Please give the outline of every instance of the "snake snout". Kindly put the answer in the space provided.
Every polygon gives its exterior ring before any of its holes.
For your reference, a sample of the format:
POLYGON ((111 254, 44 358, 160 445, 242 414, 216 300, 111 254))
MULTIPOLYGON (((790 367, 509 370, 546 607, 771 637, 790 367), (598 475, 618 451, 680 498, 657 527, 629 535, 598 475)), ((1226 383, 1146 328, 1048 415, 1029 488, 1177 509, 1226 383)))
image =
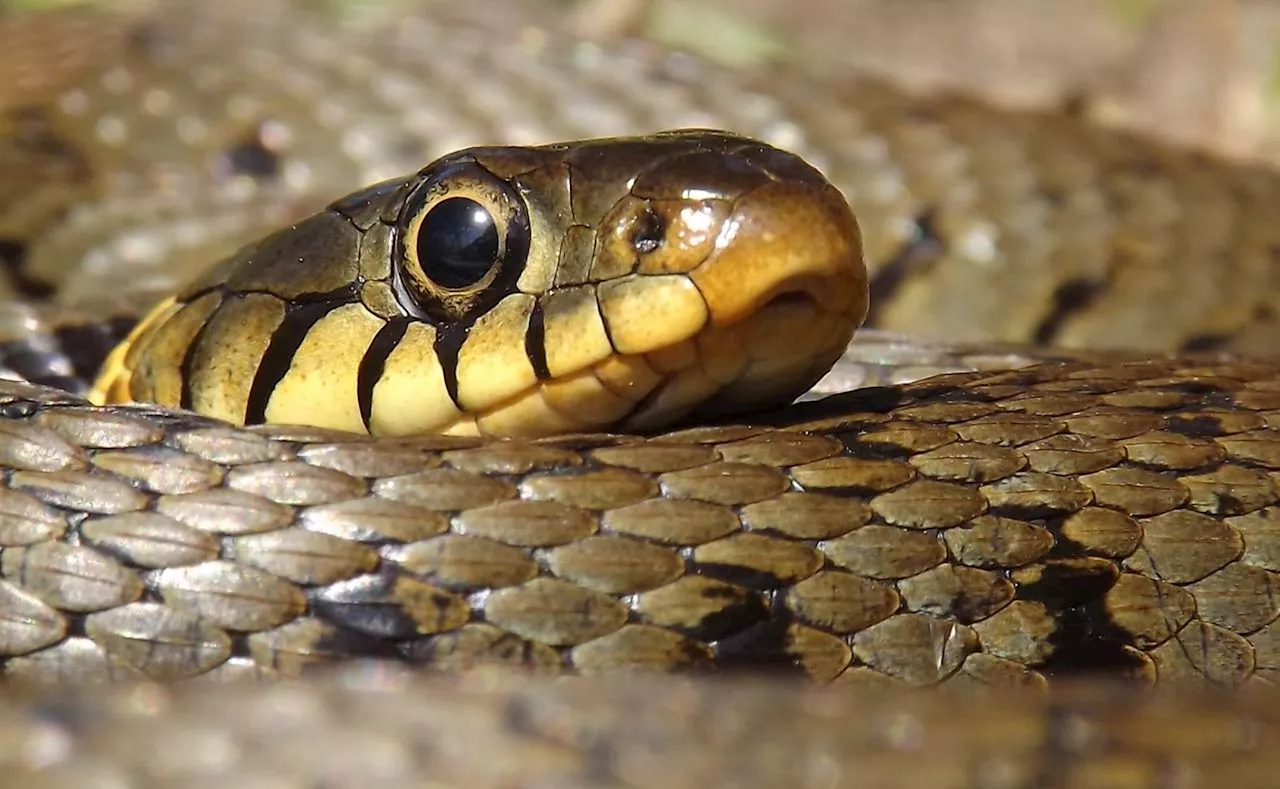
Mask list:
POLYGON ((691 414, 702 416, 744 413, 788 402, 811 387, 838 358, 867 314, 867 275, 862 256, 860 231, 851 209, 837 190, 796 157, 790 157, 796 164, 787 178, 773 178, 739 198, 722 225, 714 253, 687 275, 706 305, 706 320, 695 335, 684 343, 649 354, 668 376, 623 424, 631 428, 648 428, 691 414), (686 362, 678 369, 668 360, 683 353, 686 362))

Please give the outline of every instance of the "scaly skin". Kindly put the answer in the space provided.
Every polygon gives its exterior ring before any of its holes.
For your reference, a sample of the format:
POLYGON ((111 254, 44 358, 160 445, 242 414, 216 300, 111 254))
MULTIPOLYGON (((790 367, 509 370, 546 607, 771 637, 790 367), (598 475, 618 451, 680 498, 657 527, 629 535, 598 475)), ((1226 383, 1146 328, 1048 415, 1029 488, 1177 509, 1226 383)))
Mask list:
POLYGON ((600 47, 501 27, 458 29, 411 16, 386 27, 340 31, 295 13, 272 14, 269 0, 245 16, 175 0, 115 52, 103 53, 120 21, 43 32, 52 39, 37 51, 77 54, 102 67, 100 73, 51 68, 50 82, 75 86, 44 102, 26 101, 0 151, 0 194, 15 196, 0 236, 21 247, 27 277, 60 284, 64 299, 81 299, 149 285, 170 287, 255 234, 313 213, 330 200, 468 145, 544 142, 710 124, 759 138, 807 158, 847 193, 863 226, 875 326, 950 340, 1048 341, 1075 347, 1270 349, 1280 288, 1271 254, 1280 241, 1271 211, 1280 187, 1278 176, 1100 130, 1060 116, 1004 113, 964 100, 912 98, 877 82, 771 68, 766 74, 724 70, 641 45, 600 47))
MULTIPOLYGON (((0 707, 0 765, 18 785, 246 786, 252 780, 334 785, 782 786, 1267 786, 1277 772, 1274 673, 1280 661, 1275 544, 1280 456, 1280 369, 1273 363, 1197 357, 1120 364, 1099 358, 1007 373, 971 373, 836 397, 726 425, 651 437, 581 436, 509 443, 446 437, 390 442, 314 429, 241 428, 151 407, 94 408, 69 393, 15 383, 0 387, 0 655, 14 685, 0 707), (611 674, 561 685, 483 672, 462 683, 350 673, 328 685, 85 691, 88 680, 291 677, 310 665, 360 657, 390 658, 451 669, 494 663, 546 673, 611 674), (772 670, 725 687, 702 677, 619 679, 616 670, 772 670), (1076 691, 1064 679, 1098 674, 1156 685, 1155 696, 1126 696, 1107 686, 1076 691), (900 687, 963 686, 974 695, 900 687)), ((1269 337, 1266 309, 1274 295, 1265 210, 1279 180, 1045 118, 1009 116, 964 103, 920 104, 873 85, 851 94, 848 114, 812 92, 834 88, 775 74, 758 84, 777 92, 773 112, 797 111, 807 138, 843 141, 822 161, 855 198, 874 271, 896 271, 908 217, 933 216, 947 261, 925 277, 1022 340, 1037 333, 1090 345, 1139 337, 1111 308, 1148 327, 1152 346, 1269 337), (1057 320, 1052 292, 1080 278, 1078 264, 1114 277, 1088 310, 1057 320), (950 272, 981 259, 1019 292, 951 283, 950 272), (958 162, 984 190, 949 189, 958 162), (1007 169, 1031 150, 1036 167, 1007 169), (1072 333, 1096 320, 1105 334, 1072 333)), ((283 71, 263 68, 258 43, 295 41, 264 22, 226 51, 230 26, 196 25, 170 70, 133 63, 35 117, 4 153, 35 170, 66 175, 7 203, 28 278, 67 277, 66 298, 103 288, 94 267, 119 278, 123 261, 84 251, 120 234, 122 216, 176 239, 170 220, 199 209, 197 226, 244 229, 281 220, 378 174, 376 167, 296 181, 298 161, 342 170, 348 163, 318 156, 345 125, 399 118, 369 150, 427 157, 389 129, 464 123, 465 112, 411 113, 450 82, 424 70, 458 64, 469 39, 407 24, 394 38, 307 48, 304 24, 289 27, 315 61, 283 71), (330 105, 330 128, 297 121, 308 99, 262 102, 280 117, 211 125, 205 157, 158 144, 183 112, 139 112, 140 83, 174 85, 217 50, 243 92, 270 97, 274 81, 309 75, 330 105), (279 121, 296 134, 286 155, 265 156, 279 121), (132 184, 106 177, 116 167, 165 177, 132 184), (58 206, 92 192, 98 197, 64 218, 58 206), (358 88, 336 88, 338 58, 358 88), (351 56, 362 50, 384 63, 371 71, 351 56)), ((71 380, 92 354, 33 333, 29 304, 0 309, 12 346, 71 380)), ((669 81, 551 46, 545 73, 553 80, 669 81)), ((732 105, 739 76, 697 67, 698 106, 732 105)), ((926 312, 915 285, 888 288, 894 298, 878 316, 926 312)), ((529 87, 511 89, 492 117, 511 124, 517 96, 542 106, 529 87)), ((483 57, 514 56, 481 37, 483 57)), ((202 114, 227 105, 206 97, 192 102, 202 114)), ((667 100, 656 88, 622 101, 667 100)))

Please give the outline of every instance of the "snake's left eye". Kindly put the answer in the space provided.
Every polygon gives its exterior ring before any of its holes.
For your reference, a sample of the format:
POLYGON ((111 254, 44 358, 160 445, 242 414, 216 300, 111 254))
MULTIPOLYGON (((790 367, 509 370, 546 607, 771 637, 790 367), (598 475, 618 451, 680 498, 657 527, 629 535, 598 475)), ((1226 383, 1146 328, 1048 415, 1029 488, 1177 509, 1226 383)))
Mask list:
POLYGON ((465 288, 479 282, 500 262, 503 244, 494 216, 483 204, 466 197, 451 197, 438 202, 425 213, 419 222, 415 250, 418 263, 434 282, 447 289, 465 288))
POLYGON ((470 310, 481 294, 500 282, 513 282, 523 267, 531 242, 526 204, 509 184, 472 161, 464 160, 441 166, 407 197, 398 226, 396 253, 402 291, 412 302, 412 311, 453 319, 470 310))

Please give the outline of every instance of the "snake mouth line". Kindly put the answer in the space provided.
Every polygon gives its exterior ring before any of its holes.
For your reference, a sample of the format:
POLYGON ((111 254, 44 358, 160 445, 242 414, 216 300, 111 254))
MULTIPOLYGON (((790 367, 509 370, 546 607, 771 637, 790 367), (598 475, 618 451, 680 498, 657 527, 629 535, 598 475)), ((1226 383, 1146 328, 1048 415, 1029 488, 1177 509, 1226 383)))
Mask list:
POLYGON ((466 415, 440 429, 445 434, 492 436, 533 436, 606 430, 645 431, 686 418, 742 413, 788 403, 812 386, 843 351, 855 328, 847 316, 827 310, 810 289, 799 287, 775 293, 744 318, 726 325, 705 324, 688 338, 642 354, 614 354, 570 374, 542 381, 478 413, 466 415))
POLYGON ((854 332, 847 315, 826 311, 818 295, 804 287, 775 292, 745 318, 723 326, 709 325, 691 339, 665 350, 645 354, 646 361, 665 376, 619 426, 628 430, 647 430, 690 417, 713 417, 763 410, 788 403, 810 388, 842 352, 854 332))

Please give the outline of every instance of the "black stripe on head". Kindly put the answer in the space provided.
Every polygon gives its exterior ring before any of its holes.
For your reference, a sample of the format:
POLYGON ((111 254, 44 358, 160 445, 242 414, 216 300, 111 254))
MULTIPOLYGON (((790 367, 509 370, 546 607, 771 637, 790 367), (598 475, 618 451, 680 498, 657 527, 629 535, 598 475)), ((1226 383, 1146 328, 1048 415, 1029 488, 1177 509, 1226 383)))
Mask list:
POLYGON ((528 327, 525 336, 525 348, 527 356, 538 380, 547 380, 552 377, 548 367, 545 339, 545 318, 541 300, 536 300, 530 314, 528 327))
MULTIPOLYGON (((436 324, 437 332, 433 348, 440 365, 447 393, 457 408, 462 411, 467 411, 460 404, 458 389, 458 364, 461 349, 481 314, 470 315, 458 322, 436 324)), ((546 359, 544 317, 540 302, 535 301, 525 335, 525 347, 527 356, 539 381, 551 378, 546 359)))
POLYGON ((384 371, 387 358, 396 348, 407 331, 410 319, 398 318, 389 321, 380 329, 371 342, 360 363, 357 376, 357 397, 362 422, 367 432, 371 432, 370 428, 373 392, 384 371))
POLYGON ((437 333, 433 348, 441 368, 446 390, 450 398, 459 410, 463 410, 459 404, 458 385, 458 364, 461 346, 465 342, 474 323, 474 318, 463 324, 441 325, 437 327, 437 333))
POLYGON ((276 387, 289 371, 293 358, 312 327, 333 310, 351 302, 347 299, 341 299, 289 304, 283 322, 274 332, 257 370, 247 399, 245 424, 260 424, 265 422, 265 410, 276 387))

